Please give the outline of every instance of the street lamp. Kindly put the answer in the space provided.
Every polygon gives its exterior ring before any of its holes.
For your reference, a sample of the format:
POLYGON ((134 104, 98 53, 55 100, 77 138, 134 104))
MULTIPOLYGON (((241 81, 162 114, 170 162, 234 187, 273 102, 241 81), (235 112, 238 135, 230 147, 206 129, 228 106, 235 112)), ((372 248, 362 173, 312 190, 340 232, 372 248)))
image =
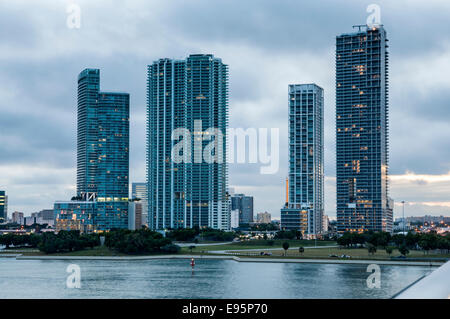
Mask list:
POLYGON ((406 220, 405 219, 405 201, 400 202, 402 203, 403 207, 403 233, 405 233, 406 220))

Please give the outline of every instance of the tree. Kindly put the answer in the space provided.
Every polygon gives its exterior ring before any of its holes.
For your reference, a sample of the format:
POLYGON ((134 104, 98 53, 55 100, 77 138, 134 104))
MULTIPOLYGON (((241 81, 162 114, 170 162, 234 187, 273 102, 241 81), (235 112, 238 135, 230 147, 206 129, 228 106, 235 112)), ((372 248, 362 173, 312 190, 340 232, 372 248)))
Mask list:
POLYGON ((191 254, 193 250, 194 249, 196 248, 196 246, 192 245, 190 246, 189 247, 191 254))
POLYGON ((368 252, 372 255, 374 255, 376 253, 377 249, 375 245, 369 243, 367 246, 368 252))
POLYGON ((403 256, 407 256, 405 255, 409 254, 409 250, 406 245, 401 245, 399 249, 399 251, 403 256))
POLYGON ((422 234, 419 239, 418 244, 424 251, 424 252, 428 253, 429 250, 433 250, 438 248, 438 240, 439 242, 438 235, 437 235, 433 233, 428 233, 430 234, 422 234))
POLYGON ((402 234, 396 234, 392 236, 392 240, 395 244, 398 248, 399 247, 403 244, 405 243, 405 236, 402 234))
POLYGON ((297 234, 296 231, 287 231, 279 230, 275 235, 275 239, 287 239, 291 240, 295 238, 296 238, 297 234))
POLYGON ((385 249, 387 254, 390 256, 391 255, 393 251, 393 247, 389 246, 388 245, 385 249))
POLYGON ((285 252, 284 253, 285 257, 287 252, 287 251, 289 248, 289 244, 288 242, 284 242, 282 245, 283 248, 285 252))
POLYGON ((441 253, 448 252, 450 249, 450 237, 440 237, 438 240, 437 244, 437 248, 441 250, 441 253))
POLYGON ((299 250, 299 253, 303 255, 303 254, 305 250, 303 246, 300 246, 298 250, 299 250))

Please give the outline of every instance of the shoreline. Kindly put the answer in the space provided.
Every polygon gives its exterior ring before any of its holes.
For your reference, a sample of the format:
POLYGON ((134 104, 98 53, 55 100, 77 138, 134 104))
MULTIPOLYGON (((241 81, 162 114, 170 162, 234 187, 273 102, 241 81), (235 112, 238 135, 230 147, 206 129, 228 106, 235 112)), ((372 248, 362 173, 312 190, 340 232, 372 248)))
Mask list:
POLYGON ((6 258, 14 258, 17 260, 82 260, 115 261, 135 261, 150 260, 173 259, 207 259, 230 260, 238 262, 283 263, 304 263, 327 264, 369 264, 390 265, 413 266, 423 266, 438 267, 444 264, 446 262, 434 261, 404 261, 382 260, 356 260, 348 259, 344 260, 326 259, 309 259, 265 258, 237 257, 235 256, 193 255, 172 255, 150 256, 27 256, 20 254, 9 254, 6 256, 0 256, 6 258))

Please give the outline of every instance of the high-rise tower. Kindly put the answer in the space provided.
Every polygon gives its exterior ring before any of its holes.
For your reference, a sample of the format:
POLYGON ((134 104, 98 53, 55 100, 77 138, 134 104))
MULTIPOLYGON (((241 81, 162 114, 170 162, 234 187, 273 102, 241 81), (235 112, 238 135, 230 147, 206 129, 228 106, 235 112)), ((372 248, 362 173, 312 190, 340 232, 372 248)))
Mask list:
POLYGON ((388 195, 388 57, 386 32, 382 26, 369 27, 365 26, 356 26, 360 29, 355 33, 343 34, 336 38, 336 153, 337 193, 337 227, 338 231, 362 232, 367 230, 391 232, 393 219, 392 212, 392 201, 388 195))
POLYGON ((230 229, 230 223, 227 191, 226 131, 228 124, 228 67, 212 55, 191 55, 184 60, 161 59, 148 66, 148 83, 147 96, 148 102, 147 131, 147 167, 149 227, 153 229, 203 227, 210 227, 218 229, 230 229), (205 149, 212 141, 210 128, 219 131, 222 135, 217 140, 221 161, 209 162, 203 159, 205 149), (189 160, 180 162, 172 159, 172 150, 179 140, 171 137, 175 130, 183 130, 189 135, 184 135, 186 146, 184 156, 189 160))
POLYGON ((129 160, 129 93, 121 93, 100 92, 100 69, 85 69, 78 75, 78 119, 77 142, 77 194, 85 199, 89 198, 97 200, 96 211, 91 221, 94 225, 96 230, 107 230, 113 228, 126 228, 127 224, 129 160))
POLYGON ((324 194, 323 187, 324 179, 323 156, 324 152, 323 135, 323 119, 324 102, 323 89, 315 84, 289 85, 289 175, 287 183, 287 203, 281 211, 281 229, 302 231, 304 235, 316 236, 322 232, 322 220, 324 205, 324 194))

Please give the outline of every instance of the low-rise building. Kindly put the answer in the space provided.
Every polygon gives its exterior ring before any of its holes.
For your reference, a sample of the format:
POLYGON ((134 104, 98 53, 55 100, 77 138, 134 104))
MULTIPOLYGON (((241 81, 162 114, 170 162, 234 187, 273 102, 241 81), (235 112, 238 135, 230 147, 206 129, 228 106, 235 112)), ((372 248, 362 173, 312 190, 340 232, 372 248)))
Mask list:
POLYGON ((94 200, 75 200, 71 201, 59 201, 54 203, 55 225, 56 232, 63 230, 78 230, 82 233, 88 233, 95 232, 96 230, 94 219, 97 208, 97 202, 94 200))
POLYGON ((267 212, 262 212, 264 213, 258 213, 257 216, 256 221, 257 219, 257 223, 263 224, 267 224, 271 223, 271 214, 267 212))
POLYGON ((143 226, 143 211, 144 203, 140 200, 132 200, 129 202, 128 211, 128 229, 131 230, 137 230, 142 228, 143 226))
POLYGON ((12 222, 18 224, 23 224, 24 217, 24 213, 16 211, 12 213, 12 222))

